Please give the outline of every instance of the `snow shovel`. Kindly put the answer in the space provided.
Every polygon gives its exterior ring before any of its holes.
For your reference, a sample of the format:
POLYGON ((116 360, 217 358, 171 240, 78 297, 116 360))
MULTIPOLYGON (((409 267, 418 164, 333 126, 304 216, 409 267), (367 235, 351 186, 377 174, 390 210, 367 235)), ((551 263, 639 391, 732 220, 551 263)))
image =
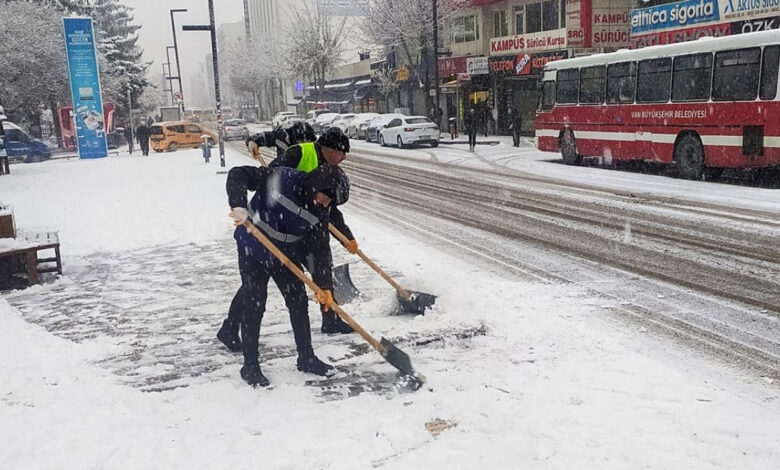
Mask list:
MULTIPOLYGON (((336 312, 339 316, 343 320, 357 332, 389 363, 399 370, 402 376, 410 378, 419 388, 425 381, 425 377, 414 370, 409 356, 383 337, 379 342, 360 325, 335 302, 327 306, 336 312)), ((259 230, 248 220, 243 225, 249 231, 295 275, 319 296, 323 295, 323 291, 310 279, 259 230)))
MULTIPOLYGON (((401 286, 369 258, 359 249, 357 251, 358 256, 377 272, 378 274, 396 289, 398 302, 403 310, 409 313, 416 314, 424 314, 425 310, 433 305, 436 299, 435 295, 420 292, 408 291, 401 286)), ((330 231, 344 244, 349 241, 333 224, 329 224, 330 231)))

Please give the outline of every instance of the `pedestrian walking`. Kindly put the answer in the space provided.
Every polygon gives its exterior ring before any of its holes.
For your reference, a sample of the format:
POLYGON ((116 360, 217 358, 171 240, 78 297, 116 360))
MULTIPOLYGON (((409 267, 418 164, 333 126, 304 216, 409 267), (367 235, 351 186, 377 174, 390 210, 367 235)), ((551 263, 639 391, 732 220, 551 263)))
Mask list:
POLYGON ((467 114, 464 119, 464 126, 465 126, 469 141, 469 151, 473 153, 476 145, 476 137, 478 129, 478 119, 476 109, 472 106, 469 110, 467 114))
POLYGON ((232 168, 228 174, 227 189, 231 215, 236 226, 234 237, 237 241, 239 268, 242 280, 243 295, 231 305, 230 317, 240 317, 242 337, 241 346, 244 361, 239 375, 251 386, 266 386, 270 383, 260 370, 258 348, 260 327, 266 306, 268 280, 273 279, 280 291, 288 309, 297 351, 297 370, 325 377, 334 367, 324 363, 315 355, 312 344, 305 285, 256 239, 242 225, 248 220, 267 236, 299 268, 308 262, 313 281, 325 292, 316 300, 325 305, 332 303, 332 263, 328 232, 329 208, 345 203, 349 196, 349 180, 340 168, 330 165, 321 165, 307 174, 291 168, 279 167, 272 168, 247 166, 232 168), (255 191, 251 201, 247 204, 247 190, 255 191))
POLYGON ((124 129, 124 136, 126 140, 128 145, 129 153, 132 155, 134 148, 134 144, 132 124, 129 121, 124 129))
POLYGON ((140 124, 136 130, 136 134, 139 145, 144 156, 148 156, 149 150, 149 139, 150 129, 143 120, 140 124))
POLYGON ((512 131, 513 139, 513 143, 514 147, 518 147, 519 145, 522 122, 520 113, 516 106, 512 108, 512 119, 510 125, 512 131))

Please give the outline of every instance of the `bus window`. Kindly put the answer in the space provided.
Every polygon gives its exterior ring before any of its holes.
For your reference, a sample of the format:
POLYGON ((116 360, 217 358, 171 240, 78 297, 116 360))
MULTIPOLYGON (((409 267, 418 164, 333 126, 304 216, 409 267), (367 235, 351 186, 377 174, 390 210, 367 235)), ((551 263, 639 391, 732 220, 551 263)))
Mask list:
POLYGON ((672 101, 697 101, 708 100, 710 96, 710 90, 712 70, 712 53, 704 53, 702 54, 694 54, 676 57, 674 60, 672 87, 672 101))
POLYGON ((637 97, 636 101, 640 103, 652 103, 665 102, 669 101, 671 80, 671 58, 660 58, 641 61, 639 63, 637 83, 637 97))
POLYGON ((546 110, 554 109, 553 108, 555 104, 555 90, 556 82, 549 80, 543 82, 542 91, 541 109, 546 110))
POLYGON ((579 102, 585 104, 600 104, 604 102, 605 76, 605 66, 595 66, 581 69, 580 78, 580 91, 579 102))
POLYGON ((561 104, 576 104, 578 97, 579 73, 579 69, 570 69, 566 70, 559 70, 557 73, 556 96, 556 103, 561 104))
POLYGON ((760 99, 767 100, 771 100, 776 97, 778 85, 778 71, 780 63, 780 46, 768 46, 764 48, 760 90, 760 99))
POLYGON ((622 103, 633 103, 634 99, 636 84, 636 63, 632 62, 610 64, 607 69, 607 103, 611 104, 622 103))
POLYGON ((740 100, 752 100, 756 99, 758 89, 761 48, 754 48, 717 52, 715 58, 715 66, 712 95, 712 100, 725 100, 729 101, 740 100))

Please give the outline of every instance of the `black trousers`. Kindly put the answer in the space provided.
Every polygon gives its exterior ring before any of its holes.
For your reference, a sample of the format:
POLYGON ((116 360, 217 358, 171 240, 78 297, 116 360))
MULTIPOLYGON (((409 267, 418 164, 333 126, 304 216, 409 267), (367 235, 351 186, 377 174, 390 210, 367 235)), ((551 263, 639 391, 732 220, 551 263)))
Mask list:
POLYGON ((270 269, 246 254, 243 249, 238 249, 239 269, 242 281, 242 285, 232 300, 228 315, 230 326, 236 328, 241 325, 242 350, 245 364, 258 363, 259 332, 266 305, 268 281, 272 278, 282 294, 289 314, 298 353, 310 352, 312 348, 307 296, 304 283, 284 266, 270 269))
POLYGON ((473 147, 474 146, 476 146, 476 140, 477 132, 476 128, 468 130, 469 145, 473 147))
POLYGON ((146 156, 149 152, 149 143, 147 139, 147 141, 143 141, 143 139, 140 144, 141 150, 142 150, 142 154, 146 156))
POLYGON ((517 147, 519 146, 520 136, 520 131, 518 128, 517 130, 513 130, 513 144, 516 148, 517 147))

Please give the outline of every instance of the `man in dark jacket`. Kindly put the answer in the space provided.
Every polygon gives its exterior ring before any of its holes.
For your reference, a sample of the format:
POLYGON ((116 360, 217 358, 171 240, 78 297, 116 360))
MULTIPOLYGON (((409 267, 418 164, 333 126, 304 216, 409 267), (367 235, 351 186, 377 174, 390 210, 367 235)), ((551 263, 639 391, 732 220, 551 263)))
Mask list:
POLYGON ((522 122, 521 116, 519 111, 516 107, 512 107, 512 120, 510 126, 512 131, 513 139, 513 144, 516 148, 519 146, 520 137, 522 122))
POLYGON ((464 125, 466 129, 468 135, 469 143, 469 151, 473 153, 476 143, 476 137, 478 129, 478 119, 476 111, 473 105, 468 111, 464 119, 464 125))
POLYGON ((265 308, 268 281, 272 278, 280 290, 289 312, 298 353, 297 366, 298 370, 324 376, 333 368, 317 358, 312 347, 305 285, 256 239, 242 224, 248 220, 267 236, 290 260, 300 267, 306 263, 314 281, 325 293, 325 297, 316 299, 325 304, 332 303, 331 258, 328 229, 329 208, 346 202, 349 195, 349 180, 339 167, 324 165, 309 173, 303 173, 290 168, 261 168, 249 166, 232 168, 228 174, 227 189, 232 218, 237 226, 234 236, 237 242, 243 294, 231 306, 229 318, 235 319, 240 315, 242 336, 241 346, 244 358, 241 376, 251 386, 265 386, 270 383, 260 370, 258 356, 258 344, 259 330, 265 308), (256 191, 248 205, 247 190, 256 191))
POLYGON ((129 153, 132 155, 134 148, 134 143, 133 134, 132 123, 128 122, 127 125, 124 130, 124 136, 128 144, 129 153))
POLYGON ((136 130, 136 136, 138 140, 141 149, 144 156, 148 156, 149 150, 149 138, 150 130, 142 119, 141 123, 136 130))

